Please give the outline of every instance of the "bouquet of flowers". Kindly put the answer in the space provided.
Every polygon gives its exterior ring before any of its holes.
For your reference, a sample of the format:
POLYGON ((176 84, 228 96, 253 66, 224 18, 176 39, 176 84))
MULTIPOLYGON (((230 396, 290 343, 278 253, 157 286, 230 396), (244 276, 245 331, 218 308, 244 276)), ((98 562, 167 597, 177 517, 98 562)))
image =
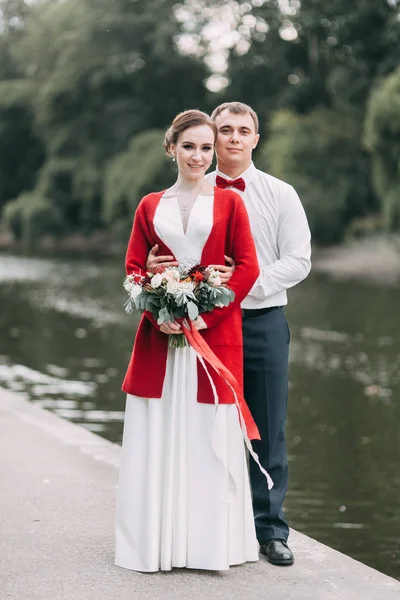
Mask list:
MULTIPOLYGON (((235 295, 231 289, 221 283, 220 272, 210 267, 197 264, 190 269, 182 266, 157 269, 154 273, 147 272, 145 276, 133 274, 126 277, 123 284, 125 289, 128 293, 128 299, 125 305, 126 312, 131 313, 135 309, 141 312, 148 311, 152 314, 158 325, 165 323, 187 318, 194 320, 203 312, 211 311, 216 307, 228 306, 234 299, 235 295)), ((183 347, 187 345, 185 334, 169 335, 169 346, 174 347, 183 347)))

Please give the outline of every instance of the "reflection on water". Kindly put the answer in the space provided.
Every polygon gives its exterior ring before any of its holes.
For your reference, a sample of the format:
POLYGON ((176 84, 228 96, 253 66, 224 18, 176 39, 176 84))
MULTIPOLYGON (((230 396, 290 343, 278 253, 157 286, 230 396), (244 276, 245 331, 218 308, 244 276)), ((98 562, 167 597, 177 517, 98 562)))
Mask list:
MULTIPOLYGON (((400 449, 400 325, 397 317, 400 300, 400 289, 331 281, 313 276, 291 291, 287 313, 292 332, 288 442, 290 469, 290 486, 286 503, 286 512, 292 526, 380 570, 400 579, 400 475, 399 471, 400 449)), ((131 350, 137 319, 124 313, 125 292, 122 288, 123 264, 116 261, 56 260, 0 256, 0 383, 59 415, 82 425, 113 441, 121 441, 125 400, 120 387, 131 350)))

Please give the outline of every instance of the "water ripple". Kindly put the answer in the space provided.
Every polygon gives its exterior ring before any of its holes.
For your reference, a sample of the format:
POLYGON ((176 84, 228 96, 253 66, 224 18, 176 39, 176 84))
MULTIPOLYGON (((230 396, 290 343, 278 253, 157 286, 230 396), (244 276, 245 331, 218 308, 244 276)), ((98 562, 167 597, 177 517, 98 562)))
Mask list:
POLYGON ((21 390, 21 386, 26 388, 28 385, 32 396, 44 396, 48 394, 52 394, 60 396, 67 396, 71 395, 80 396, 92 396, 96 388, 96 383, 92 382, 75 381, 63 379, 45 374, 22 365, 17 364, 11 365, 4 364, 0 366, 0 384, 4 384, 11 389, 17 391, 21 390))

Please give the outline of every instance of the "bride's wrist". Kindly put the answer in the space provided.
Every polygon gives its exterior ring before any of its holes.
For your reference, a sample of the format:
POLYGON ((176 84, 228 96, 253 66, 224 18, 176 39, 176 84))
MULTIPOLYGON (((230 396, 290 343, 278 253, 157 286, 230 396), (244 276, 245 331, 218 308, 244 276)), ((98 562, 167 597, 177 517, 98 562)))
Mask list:
POLYGON ((207 327, 207 326, 203 318, 199 315, 194 322, 197 330, 206 329, 207 327))

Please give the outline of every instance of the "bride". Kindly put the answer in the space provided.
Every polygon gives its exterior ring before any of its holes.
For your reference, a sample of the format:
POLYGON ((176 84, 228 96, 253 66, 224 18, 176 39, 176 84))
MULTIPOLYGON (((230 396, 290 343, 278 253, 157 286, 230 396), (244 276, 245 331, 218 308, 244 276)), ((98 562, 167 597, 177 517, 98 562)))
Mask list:
MULTIPOLYGON (((168 347, 168 337, 182 332, 181 325, 177 322, 158 325, 149 312, 142 316, 123 386, 127 396, 117 503, 115 565, 145 573, 181 567, 224 571, 231 566, 258 559, 258 545, 255 532, 243 436, 232 388, 211 368, 199 361, 193 347, 174 348, 168 347)), ((236 267, 229 284, 236 294, 232 305, 201 314, 195 322, 195 327, 216 355, 242 385, 242 343, 240 303, 250 290, 259 273, 255 249, 244 204, 239 195, 232 191, 213 188, 204 178, 212 162, 217 130, 209 116, 199 110, 189 110, 177 115, 165 136, 164 149, 178 164, 177 182, 169 190, 148 194, 138 205, 126 256, 126 272, 143 275, 149 250, 157 243, 161 254, 173 254, 177 264, 224 264, 224 254, 233 257, 236 267)))

